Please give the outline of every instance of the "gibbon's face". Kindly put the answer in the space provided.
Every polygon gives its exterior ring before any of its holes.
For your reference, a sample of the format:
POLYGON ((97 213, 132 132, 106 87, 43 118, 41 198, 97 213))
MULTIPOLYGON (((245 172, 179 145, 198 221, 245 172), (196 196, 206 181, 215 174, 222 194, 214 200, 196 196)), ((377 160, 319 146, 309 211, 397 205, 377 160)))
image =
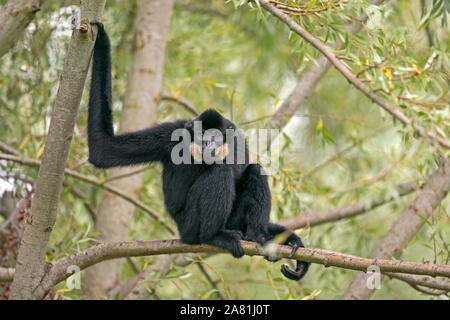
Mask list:
POLYGON ((212 162, 223 161, 227 156, 229 152, 229 146, 227 142, 227 131, 232 133, 236 128, 232 122, 225 118, 212 108, 204 112, 195 119, 187 123, 186 127, 190 132, 193 138, 190 147, 191 154, 195 161, 200 162, 207 160, 212 162))

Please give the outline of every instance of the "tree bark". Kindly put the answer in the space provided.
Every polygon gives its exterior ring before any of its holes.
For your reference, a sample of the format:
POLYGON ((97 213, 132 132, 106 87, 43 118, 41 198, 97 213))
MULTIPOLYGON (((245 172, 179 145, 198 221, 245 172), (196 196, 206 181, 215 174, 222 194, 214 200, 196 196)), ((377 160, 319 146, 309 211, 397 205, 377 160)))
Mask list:
POLYGON ((28 25, 33 19, 35 15, 40 9, 42 4, 45 0, 10 0, 1 8, 0 15, 0 57, 2 56, 17 43, 17 40, 28 25))
MULTIPOLYGON (((424 220, 429 218, 434 210, 445 198, 450 190, 450 159, 443 158, 439 167, 435 174, 403 214, 393 225, 383 240, 374 251, 372 255, 373 259, 384 259, 399 258, 403 250, 407 247, 409 242, 421 228, 425 222, 424 220)), ((369 299, 375 290, 368 289, 366 283, 366 273, 358 273, 344 294, 344 299, 369 299)))
MULTIPOLYGON (((134 131, 148 127, 154 124, 156 119, 156 109, 161 89, 165 50, 173 4, 173 0, 156 0, 150 1, 140 0, 138 4, 138 9, 131 67, 129 73, 125 101, 120 120, 120 132, 134 131)), ((100 209, 97 216, 96 230, 102 242, 127 240, 129 227, 133 217, 133 213, 135 208, 133 204, 111 193, 105 193, 100 209)), ((85 292, 88 297, 93 298, 108 296, 111 290, 116 287, 119 281, 122 260, 111 260, 97 265, 87 270, 85 278, 85 292)), ((109 185, 135 197, 138 198, 142 185, 143 173, 139 173, 111 181, 109 185)), ((108 173, 109 177, 129 174, 137 169, 134 167, 112 168, 108 173)))
MULTIPOLYGON (((95 32, 89 32, 90 26, 86 23, 78 30, 74 31, 70 42, 51 120, 42 162, 36 183, 36 191, 32 202, 30 215, 26 218, 26 226, 19 251, 15 276, 11 290, 10 299, 34 299, 33 292, 39 284, 45 272, 46 264, 46 251, 50 235, 55 222, 61 187, 63 182, 65 165, 67 158, 76 118, 90 61, 95 38, 95 32)), ((106 0, 81 0, 81 19, 100 20, 106 0)))

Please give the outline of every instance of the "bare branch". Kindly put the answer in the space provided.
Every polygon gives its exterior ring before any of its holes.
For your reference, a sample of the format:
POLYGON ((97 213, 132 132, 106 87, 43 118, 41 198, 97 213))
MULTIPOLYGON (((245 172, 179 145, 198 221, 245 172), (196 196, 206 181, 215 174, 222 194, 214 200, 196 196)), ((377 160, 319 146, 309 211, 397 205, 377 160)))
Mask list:
POLYGON ((143 299, 147 296, 149 291, 152 290, 158 281, 152 281, 151 283, 147 283, 150 274, 158 273, 159 277, 163 277, 170 271, 170 267, 173 259, 174 259, 174 255, 164 255, 159 257, 153 264, 145 269, 136 276, 127 281, 124 285, 119 288, 119 293, 121 298, 129 300, 139 300, 143 299))
POLYGON ((427 276, 422 276, 410 275, 398 273, 386 273, 384 274, 390 278, 400 280, 409 284, 413 286, 420 286, 443 291, 450 292, 450 280, 443 278, 434 278, 427 276))
POLYGON ((445 291, 440 290, 432 289, 426 287, 422 287, 417 285, 409 284, 412 288, 419 292, 429 295, 436 296, 447 295, 448 297, 448 293, 445 291))
POLYGON ((5 153, 8 154, 19 156, 21 156, 20 155, 19 151, 9 145, 4 142, 0 141, 0 151, 5 153))
POLYGON ((324 213, 306 213, 293 218, 280 221, 279 223, 291 229, 297 229, 305 227, 309 227, 350 218, 363 214, 395 200, 399 197, 408 195, 421 188, 415 183, 408 183, 406 184, 402 184, 397 187, 398 195, 392 196, 386 199, 382 199, 374 201, 370 204, 364 203, 355 203, 350 205, 334 208, 324 213))
POLYGON ((379 134, 385 131, 391 127, 384 126, 365 136, 357 139, 351 144, 344 148, 339 151, 329 158, 318 164, 316 166, 305 173, 302 178, 304 180, 312 176, 335 161, 341 158, 348 153, 358 146, 362 146, 366 141, 375 137, 379 134))
MULTIPOLYGON (((82 270, 102 261, 119 258, 135 256, 149 256, 165 254, 188 253, 224 253, 223 249, 208 245, 186 245, 177 240, 163 240, 161 241, 131 241, 99 244, 77 254, 57 260, 42 279, 38 287, 33 294, 35 299, 42 299, 51 288, 71 275, 67 271, 70 266, 76 265, 82 270)), ((323 265, 327 267, 331 266, 360 271, 366 271, 369 266, 377 265, 382 272, 396 272, 422 275, 450 277, 450 265, 423 263, 418 263, 406 261, 379 259, 368 259, 321 249, 305 248, 300 248, 292 258, 295 259, 323 265)), ((255 243, 244 241, 240 241, 246 255, 253 256, 267 256, 266 250, 255 243)), ((292 249, 288 246, 276 245, 275 254, 281 258, 290 258, 292 249)))
POLYGON ((96 215, 96 211, 94 207, 92 205, 86 198, 87 197, 83 195, 81 191, 80 191, 75 187, 68 183, 64 182, 63 184, 66 189, 75 197, 79 199, 83 204, 84 207, 88 213, 91 220, 95 223, 97 218, 96 215))
POLYGON ((183 107, 194 116, 198 116, 200 114, 199 113, 197 109, 192 102, 182 97, 178 97, 170 94, 164 91, 161 95, 160 99, 162 100, 174 102, 178 104, 183 107))

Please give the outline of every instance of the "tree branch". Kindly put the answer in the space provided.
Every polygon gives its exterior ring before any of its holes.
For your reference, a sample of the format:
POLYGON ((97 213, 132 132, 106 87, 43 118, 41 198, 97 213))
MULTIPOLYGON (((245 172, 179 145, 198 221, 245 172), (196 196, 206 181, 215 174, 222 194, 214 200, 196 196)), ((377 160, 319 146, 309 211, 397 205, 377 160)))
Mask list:
POLYGON ((176 103, 183 107, 185 109, 193 115, 198 117, 199 113, 197 109, 192 102, 186 99, 186 98, 174 96, 167 92, 163 92, 160 97, 160 100, 168 101, 176 103))
POLYGON ((349 82, 351 84, 369 98, 372 102, 376 104, 402 123, 411 126, 419 136, 430 139, 445 148, 450 150, 450 142, 438 136, 433 131, 428 131, 423 127, 417 124, 399 109, 389 103, 379 96, 351 72, 339 59, 332 51, 330 48, 325 45, 317 38, 304 29, 293 19, 282 11, 271 4, 269 0, 258 0, 261 6, 285 24, 294 32, 315 48, 320 51, 323 55, 349 82))
POLYGON ((382 199, 374 201, 370 204, 362 202, 340 207, 334 208, 324 213, 306 213, 293 218, 280 221, 279 223, 286 227, 294 230, 297 229, 309 226, 309 227, 354 217, 368 212, 379 207, 397 199, 400 197, 408 195, 417 190, 420 190, 420 186, 416 183, 405 183, 407 184, 402 184, 397 187, 398 195, 394 195, 386 199, 382 199))
POLYGON ((20 155, 19 151, 15 149, 6 143, 1 141, 0 142, 0 151, 11 155, 20 156, 20 155))
MULTIPOLYGON (((450 159, 442 158, 439 167, 430 180, 399 219, 393 225, 385 237, 373 252, 372 256, 376 259, 383 259, 398 258, 409 243, 435 209, 445 198, 450 190, 450 159)), ((368 299, 374 291, 366 287, 366 278, 365 274, 358 274, 347 289, 343 299, 368 299)))
POLYGON ((447 292, 450 292, 450 280, 443 278, 434 278, 427 276, 420 276, 412 275, 397 273, 385 273, 389 278, 396 279, 407 283, 413 286, 420 286, 430 288, 447 292))
MULTIPOLYGON (((66 279, 72 274, 66 272, 70 266, 77 266, 81 270, 105 260, 135 256, 149 256, 165 254, 188 253, 224 253, 223 249, 208 245, 186 245, 177 240, 163 240, 161 241, 131 241, 99 244, 77 254, 56 261, 42 279, 39 285, 33 294, 35 299, 42 299, 53 286, 66 279)), ((406 261, 379 259, 369 259, 320 249, 300 248, 292 258, 295 259, 323 265, 327 267, 331 266, 360 271, 366 271, 369 266, 377 265, 382 272, 395 272, 424 275, 450 277, 450 265, 423 263, 418 263, 406 261)), ((255 243, 244 241, 240 241, 247 256, 267 256, 266 250, 255 243)), ((291 250, 289 246, 277 245, 274 253, 281 258, 290 258, 291 250)))
POLYGON ((10 0, 0 9, 0 57, 2 56, 17 43, 17 40, 35 16, 35 14, 39 11, 44 0, 10 0))
POLYGON ((95 223, 97 219, 96 213, 96 209, 92 205, 86 198, 81 191, 80 191, 75 187, 68 183, 64 182, 63 184, 72 195, 77 198, 82 202, 84 207, 92 221, 93 222, 95 223))
POLYGON ((177 255, 158 256, 154 263, 141 273, 140 277, 132 279, 127 283, 129 287, 125 288, 121 288, 121 297, 127 300, 142 300, 149 296, 149 291, 151 291, 155 294, 156 289, 160 279, 164 278, 171 270, 173 265, 180 267, 184 267, 192 263, 198 256, 198 254, 181 254, 177 255), (157 273, 157 276, 154 274, 157 273))

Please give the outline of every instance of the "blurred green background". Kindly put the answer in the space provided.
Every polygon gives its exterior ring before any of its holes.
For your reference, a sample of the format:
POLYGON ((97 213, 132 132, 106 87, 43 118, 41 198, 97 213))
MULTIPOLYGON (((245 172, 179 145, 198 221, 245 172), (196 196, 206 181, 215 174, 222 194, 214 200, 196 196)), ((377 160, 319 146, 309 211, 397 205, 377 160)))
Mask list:
MULTIPOLYGON (((403 127, 351 86, 337 71, 331 69, 304 105, 300 106, 283 133, 279 172, 269 177, 273 198, 272 219, 279 220, 311 212, 319 212, 355 202, 368 203, 393 196, 399 183, 423 180, 436 169, 436 152, 430 141, 416 139, 409 128, 403 127)), ((199 111, 213 106, 244 129, 268 127, 270 116, 275 113, 302 75, 315 65, 318 53, 279 22, 258 9, 236 1, 176 1, 171 21, 164 70, 164 91, 191 101, 199 111)), ((338 38, 345 46, 335 53, 373 89, 383 88, 385 98, 423 125, 448 136, 450 132, 449 87, 449 29, 444 11, 432 13, 433 1, 425 1, 426 8, 421 7, 421 1, 387 1, 383 7, 370 6, 367 1, 349 1, 341 3, 320 14, 296 18, 305 28, 331 46, 338 38), (364 12, 370 12, 368 25, 357 35, 348 34, 344 27, 364 12), (429 69, 424 68, 430 58, 434 61, 429 69), (433 43, 427 38, 427 29, 432 33, 433 43)), ((0 59, 0 140, 14 146, 31 158, 41 157, 66 51, 71 33, 70 21, 75 7, 48 0, 14 48, 0 59)), ((245 257, 239 260, 221 254, 203 259, 202 265, 215 281, 222 297, 241 299, 336 299, 341 297, 356 272, 313 264, 308 275, 299 285, 284 279, 279 272, 280 262, 272 264, 258 257, 245 257)), ((355 218, 297 230, 307 246, 367 257, 414 197, 412 193, 355 218)), ((125 92, 133 35, 131 31, 136 12, 135 1, 107 1, 104 22, 112 40, 114 108, 116 123, 119 117, 125 92)), ((57 223, 51 238, 49 260, 86 248, 95 234, 92 221, 83 202, 65 186, 62 194, 57 223)), ((448 263, 450 235, 449 214, 450 200, 446 199, 411 242, 401 258, 410 260, 448 263)), ((220 296, 195 263, 185 267, 173 267, 170 273, 159 280, 151 298, 172 299, 216 299, 220 296)), ((68 161, 68 167, 101 178, 105 178, 105 172, 93 168, 87 161, 86 119, 88 90, 85 90, 68 161)), ((146 172, 140 199, 151 208, 163 213, 169 223, 174 225, 164 210, 159 166, 153 165, 146 172)), ((37 169, 0 161, 1 189, 14 189, 18 195, 25 193, 26 183, 10 178, 14 175, 23 175, 33 180, 37 177, 37 169)), ((164 239, 170 237, 162 227, 137 209, 130 232, 129 239, 164 239)), ((397 280, 384 279, 374 299, 434 299, 397 280)), ((158 109, 158 122, 193 116, 174 102, 162 101, 158 109)), ((93 208, 98 208, 102 190, 68 177, 65 183, 79 190, 93 208)), ((82 299, 81 290, 67 291, 62 284, 55 293, 61 298, 82 299)), ((121 280, 125 281, 135 275, 129 264, 124 264, 121 280)), ((140 268, 152 263, 154 258, 133 259, 140 268)))

